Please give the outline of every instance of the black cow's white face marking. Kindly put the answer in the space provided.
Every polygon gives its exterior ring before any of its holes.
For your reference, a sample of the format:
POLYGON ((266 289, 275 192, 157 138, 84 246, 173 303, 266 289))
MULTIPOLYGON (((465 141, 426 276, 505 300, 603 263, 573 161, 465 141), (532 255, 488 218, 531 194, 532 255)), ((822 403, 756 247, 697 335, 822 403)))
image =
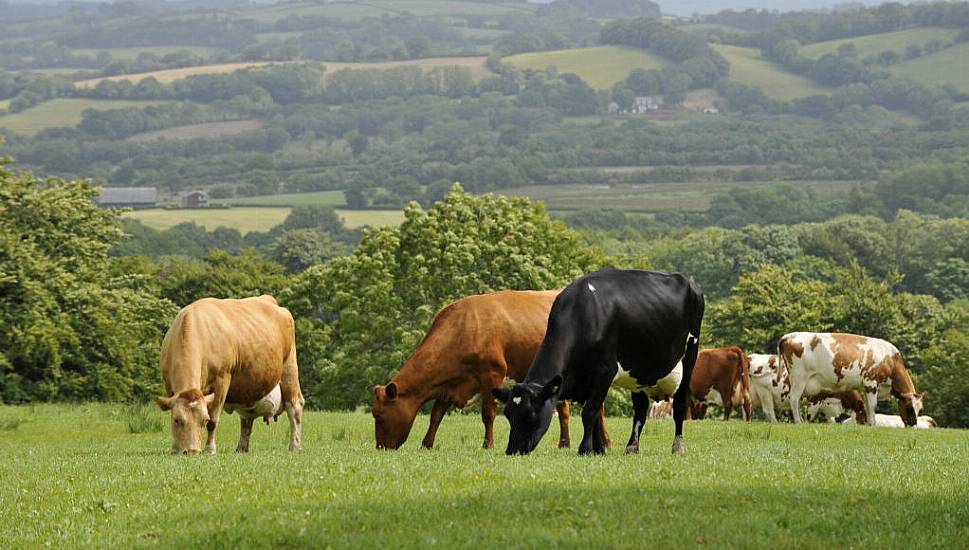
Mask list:
POLYGON ((553 380, 544 386, 522 383, 511 389, 493 389, 494 396, 505 404, 504 414, 509 421, 511 428, 506 454, 529 454, 538 444, 548 429, 554 412, 556 400, 561 384, 561 376, 556 376, 553 380))

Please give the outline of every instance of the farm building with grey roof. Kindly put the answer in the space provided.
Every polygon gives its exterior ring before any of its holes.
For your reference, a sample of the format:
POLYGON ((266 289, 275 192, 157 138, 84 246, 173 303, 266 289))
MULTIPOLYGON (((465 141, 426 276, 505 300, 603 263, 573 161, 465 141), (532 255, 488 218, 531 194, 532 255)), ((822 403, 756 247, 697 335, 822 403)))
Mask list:
POLYGON ((158 195, 157 189, 153 187, 112 187, 102 189, 101 194, 97 201, 98 206, 107 208, 108 207, 151 208, 156 206, 158 195))

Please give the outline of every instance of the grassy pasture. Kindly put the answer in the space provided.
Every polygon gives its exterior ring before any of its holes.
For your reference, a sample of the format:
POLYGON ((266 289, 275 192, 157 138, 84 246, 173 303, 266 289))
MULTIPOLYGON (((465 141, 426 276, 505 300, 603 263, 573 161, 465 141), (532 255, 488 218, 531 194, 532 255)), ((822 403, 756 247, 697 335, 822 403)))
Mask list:
POLYGON ((870 55, 876 55, 886 50, 904 51, 905 47, 911 44, 922 46, 927 42, 935 38, 945 41, 953 39, 958 33, 958 29, 953 29, 934 27, 922 27, 911 29, 815 43, 806 45, 800 49, 800 54, 806 57, 817 59, 826 54, 836 54, 842 44, 853 43, 857 48, 859 57, 863 58, 870 55))
POLYGON ((319 191, 317 192, 294 193, 249 197, 239 197, 228 199, 213 199, 212 203, 238 206, 288 207, 305 206, 330 206, 334 207, 345 206, 345 200, 343 191, 319 191))
MULTIPOLYGON (((548 210, 559 211, 593 208, 607 208, 630 212, 654 212, 672 209, 707 211, 716 194, 737 186, 756 187, 769 184, 769 182, 725 182, 655 183, 625 184, 612 185, 598 184, 534 185, 499 191, 499 193, 514 196, 526 196, 533 200, 542 200, 548 210)), ((850 189, 850 182, 791 182, 799 186, 808 186, 822 194, 844 192, 850 189)))
POLYGON ((216 48, 196 46, 148 46, 144 47, 116 48, 76 48, 71 51, 77 55, 88 55, 93 57, 98 55, 102 51, 109 53, 114 60, 124 60, 133 61, 142 53, 150 53, 160 57, 180 51, 187 50, 191 51, 194 55, 206 56, 216 51, 216 48))
POLYGON ((501 61, 523 69, 543 70, 550 66, 556 66, 560 73, 572 72, 578 75, 592 87, 598 89, 609 89, 616 83, 626 78, 633 69, 660 69, 668 63, 660 57, 642 49, 610 46, 594 47, 520 54, 506 57, 501 61))
POLYGON ((83 111, 89 108, 99 110, 107 110, 163 104, 169 102, 164 100, 105 100, 81 98, 60 98, 44 102, 19 112, 0 117, 0 128, 5 128, 13 132, 30 135, 47 128, 74 126, 81 121, 83 111))
POLYGON ((173 127, 160 130, 136 134, 128 137, 127 141, 142 142, 148 142, 171 139, 191 139, 203 137, 215 137, 230 136, 260 128, 264 125, 261 120, 249 119, 245 120, 214 122, 173 127))
POLYGON ((153 77, 162 83, 170 83, 176 80, 199 74, 221 74, 230 73, 242 69, 269 65, 273 62, 249 62, 245 63, 232 63, 213 65, 206 65, 156 71, 144 73, 121 75, 83 80, 74 83, 77 88, 94 88, 101 80, 110 80, 117 81, 128 80, 135 84, 148 77, 153 77))
POLYGON ((899 76, 910 78, 916 81, 932 85, 952 84, 965 93, 969 91, 969 43, 962 43, 925 56, 902 62, 889 68, 893 73, 899 76))
MULTIPOLYGON (((287 421, 255 426, 249 455, 232 454, 239 431, 235 415, 224 415, 216 456, 171 456, 167 417, 155 409, 161 424, 131 423, 131 409, 113 404, 0 407, 5 430, 0 437, 0 531, 10 547, 185 547, 205 542, 218 547, 385 547, 389 542, 396 547, 635 548, 710 545, 729 548, 875 548, 962 547, 969 533, 969 484, 964 483, 969 461, 969 439, 963 430, 910 430, 833 425, 802 425, 705 421, 688 423, 685 428, 686 455, 671 456, 672 421, 649 421, 645 427, 639 455, 625 456, 619 451, 632 422, 625 418, 609 418, 606 423, 618 446, 603 457, 579 457, 574 450, 556 450, 554 425, 534 454, 526 457, 506 457, 500 448, 507 442, 508 422, 496 419, 496 450, 479 449, 483 430, 477 415, 452 415, 444 420, 434 451, 418 448, 428 417, 419 417, 407 444, 397 452, 374 450, 372 417, 365 413, 307 413, 304 419, 303 453, 287 453, 287 421)), ((581 436, 581 421, 571 426, 573 443, 581 436)))
MULTIPOLYGON (((266 231, 283 222, 290 211, 291 207, 236 207, 228 209, 181 209, 177 210, 155 209, 138 210, 126 213, 126 217, 137 219, 146 225, 157 230, 163 230, 184 222, 192 222, 211 230, 221 226, 237 229, 243 234, 253 231, 266 231)), ((404 221, 403 212, 399 210, 336 210, 348 227, 396 225, 404 221)))
POLYGON ((789 100, 816 94, 826 94, 832 90, 814 82, 810 79, 790 72, 777 64, 761 58, 758 49, 726 45, 710 44, 730 62, 730 79, 743 84, 761 88, 764 93, 770 97, 781 100, 789 100))

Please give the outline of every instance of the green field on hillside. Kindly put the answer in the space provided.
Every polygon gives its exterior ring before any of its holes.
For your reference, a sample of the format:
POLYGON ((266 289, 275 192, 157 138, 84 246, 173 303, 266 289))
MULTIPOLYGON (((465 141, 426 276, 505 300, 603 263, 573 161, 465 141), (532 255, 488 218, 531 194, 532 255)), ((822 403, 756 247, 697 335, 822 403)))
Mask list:
POLYGON ((933 39, 937 38, 943 42, 952 40, 958 33, 958 29, 954 29, 934 27, 922 27, 900 31, 883 33, 815 43, 804 46, 800 50, 800 54, 806 57, 817 59, 826 54, 836 54, 841 45, 851 43, 856 46, 859 58, 876 55, 886 50, 893 50, 897 52, 903 52, 908 45, 915 44, 921 46, 933 39))
MULTIPOLYGON (((607 208, 630 212, 655 212, 672 209, 695 211, 706 211, 718 193, 725 192, 733 187, 756 187, 770 184, 772 182, 725 182, 651 183, 609 185, 604 183, 594 184, 535 185, 503 190, 498 193, 513 196, 524 196, 544 202, 547 209, 553 211, 564 211, 595 208, 607 208)), ((797 181, 791 183, 799 187, 808 187, 821 194, 844 193, 851 188, 852 183, 840 181, 820 182, 797 181)), ((645 167, 624 169, 626 170, 649 169, 645 167)))
POLYGON ((218 50, 214 48, 195 46, 151 46, 149 47, 111 48, 80 48, 72 49, 72 52, 77 55, 82 55, 97 56, 99 52, 104 51, 110 54, 114 60, 124 60, 133 61, 142 53, 150 53, 160 58, 166 55, 178 52, 184 50, 189 50, 194 54, 200 56, 206 56, 218 50))
POLYGON ((499 16, 506 13, 529 13, 535 10, 534 6, 524 3, 476 2, 472 0, 369 0, 365 2, 338 1, 325 3, 309 2, 283 3, 266 7, 238 12, 248 17, 263 22, 272 22, 291 15, 307 16, 312 15, 346 19, 358 19, 366 17, 379 17, 383 15, 402 15, 407 13, 419 16, 432 16, 451 17, 463 15, 490 15, 499 16))
MULTIPOLYGON (((218 547, 449 548, 620 548, 713 546, 727 548, 895 548, 962 547, 969 534, 969 440, 964 431, 895 429, 820 424, 802 425, 707 421, 688 422, 684 429, 686 455, 671 456, 672 421, 651 421, 646 424, 638 456, 620 452, 632 422, 626 418, 606 419, 617 446, 603 457, 579 457, 575 450, 555 449, 557 426, 553 426, 532 456, 504 456, 509 424, 496 418, 496 449, 479 449, 483 431, 477 414, 445 417, 433 451, 418 447, 428 419, 420 416, 406 445, 399 451, 374 450, 372 417, 365 413, 306 413, 301 454, 286 451, 288 424, 284 416, 268 426, 257 421, 248 454, 233 454, 240 427, 236 415, 224 415, 218 433, 219 455, 171 456, 168 417, 152 405, 136 408, 106 404, 0 407, 0 479, 0 531, 11 548, 193 547, 205 542, 218 547), (155 431, 129 433, 132 417, 155 431)), ((580 439, 581 422, 573 416, 572 441, 580 439)))
POLYGON ((319 191, 317 192, 293 193, 248 197, 238 197, 227 199, 214 199, 210 202, 217 204, 224 204, 238 206, 294 207, 301 206, 329 206, 336 207, 346 205, 343 191, 319 191))
POLYGON ((626 78, 633 69, 660 69, 668 63, 660 57, 642 49, 610 46, 594 47, 520 54, 503 58, 503 62, 524 69, 543 70, 550 66, 555 66, 560 73, 575 73, 595 89, 609 89, 616 83, 626 78))
POLYGON ((934 53, 900 63, 889 68, 891 72, 899 76, 910 78, 919 82, 933 85, 952 84, 963 92, 969 92, 969 43, 962 43, 934 53))
POLYGON ((110 100, 67 98, 60 98, 41 103, 28 109, 12 114, 0 116, 0 128, 5 128, 13 132, 24 134, 33 134, 43 129, 57 127, 74 126, 81 121, 83 111, 89 108, 99 110, 106 110, 133 107, 142 107, 167 103, 165 100, 110 100))
POLYGON ((110 80, 115 81, 128 80, 135 84, 150 76, 162 83, 170 83, 176 80, 199 74, 220 74, 231 73, 243 69, 263 66, 273 64, 270 62, 247 62, 243 63, 232 63, 212 65, 207 65, 170 69, 149 72, 98 78, 83 80, 75 82, 75 86, 79 88, 93 88, 103 80, 110 80))
POLYGON ((779 65, 761 58, 759 50, 755 48, 747 48, 735 46, 713 44, 712 46, 730 62, 730 79, 739 83, 760 88, 767 95, 772 98, 782 100, 789 100, 810 95, 830 93, 831 89, 820 85, 808 78, 790 72, 779 65))
MULTIPOLYGON (((180 223, 191 222, 212 230, 220 226, 238 229, 243 234, 253 231, 266 231, 283 222, 290 211, 291 207, 236 207, 227 209, 153 209, 139 210, 126 213, 125 217, 137 219, 149 227, 159 230, 164 230, 180 223)), ((344 219, 346 226, 352 228, 364 226, 398 225, 404 219, 402 210, 337 210, 338 215, 344 219)))

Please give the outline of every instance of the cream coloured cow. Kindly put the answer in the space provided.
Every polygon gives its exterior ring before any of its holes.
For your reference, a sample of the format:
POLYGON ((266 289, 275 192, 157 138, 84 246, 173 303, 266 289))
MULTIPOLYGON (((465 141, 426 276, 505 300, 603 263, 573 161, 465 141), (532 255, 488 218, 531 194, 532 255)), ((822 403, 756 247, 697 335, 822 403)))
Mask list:
MULTIPOLYGON (((901 417, 897 415, 876 414, 875 425, 881 427, 892 427, 901 428, 906 426, 901 417)), ((936 428, 938 423, 930 416, 917 416, 916 428, 923 429, 936 428)), ((847 425, 853 425, 857 423, 856 416, 853 415, 842 422, 842 424, 847 425)))
POLYGON ((288 310, 279 306, 271 295, 238 300, 206 298, 196 301, 179 311, 162 344, 160 366, 168 395, 155 397, 162 410, 171 411, 173 453, 194 454, 199 452, 202 426, 208 429, 205 451, 216 453, 215 433, 222 411, 239 411, 242 421, 242 431, 237 451, 246 452, 254 418, 276 416, 285 410, 291 425, 290 450, 301 449, 301 423, 304 400, 299 386, 294 321, 288 310))
POLYGON ((926 393, 917 394, 913 383, 895 346, 883 340, 845 333, 825 333, 795 332, 783 336, 778 343, 779 367, 775 379, 781 386, 782 395, 788 397, 795 423, 801 423, 799 402, 802 397, 819 397, 857 390, 862 393, 868 425, 875 425, 875 408, 880 394, 886 398, 889 394, 897 398, 900 415, 906 425, 915 426, 926 393), (789 379, 782 385, 785 374, 789 379))

